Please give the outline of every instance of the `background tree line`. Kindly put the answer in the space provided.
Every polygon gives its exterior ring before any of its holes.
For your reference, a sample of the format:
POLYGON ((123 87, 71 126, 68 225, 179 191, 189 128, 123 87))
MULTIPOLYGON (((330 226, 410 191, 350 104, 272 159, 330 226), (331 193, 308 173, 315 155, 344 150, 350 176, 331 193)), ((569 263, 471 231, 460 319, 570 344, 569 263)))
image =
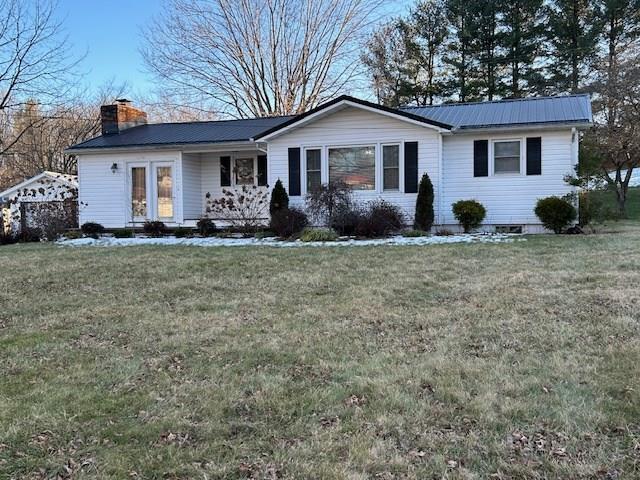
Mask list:
POLYGON ((420 0, 406 17, 390 20, 370 36, 362 60, 368 71, 372 88, 379 102, 393 107, 406 104, 429 105, 446 101, 472 101, 588 91, 598 79, 597 71, 604 65, 607 76, 613 74, 620 59, 637 40, 639 33, 639 0, 420 0))

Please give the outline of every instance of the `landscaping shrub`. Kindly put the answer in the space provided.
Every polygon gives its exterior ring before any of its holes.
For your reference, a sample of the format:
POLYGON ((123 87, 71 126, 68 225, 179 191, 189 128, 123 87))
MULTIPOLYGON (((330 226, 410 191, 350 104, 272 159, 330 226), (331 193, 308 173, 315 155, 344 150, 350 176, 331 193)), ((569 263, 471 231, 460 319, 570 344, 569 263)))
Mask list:
POLYGON ((167 233, 167 229, 165 224, 160 221, 145 221, 143 225, 143 229, 144 233, 152 237, 160 237, 167 233))
POLYGON ((83 237, 83 235, 81 231, 77 230, 70 230, 64 233, 64 237, 69 240, 78 239, 83 237))
POLYGON ((0 245, 5 245, 14 244, 18 242, 18 236, 14 235, 10 233, 4 233, 0 232, 0 245))
POLYGON ((405 237, 410 238, 421 237, 426 236, 429 234, 427 232, 422 230, 417 229, 414 229, 410 230, 404 231, 402 235, 405 237))
POLYGON ((552 196, 544 198, 538 200, 534 211, 536 215, 541 221, 544 227, 553 231, 557 234, 561 233, 564 229, 576 219, 577 215, 575 207, 568 201, 558 197, 552 196))
POLYGON ((276 211, 288 209, 289 207, 289 198, 287 193, 280 179, 278 179, 275 184, 271 195, 269 209, 270 215, 273 215, 276 211))
POLYGON ((418 193, 416 201, 416 206, 414 222, 414 228, 429 232, 433 224, 434 220, 434 211, 433 207, 434 195, 433 186, 427 173, 424 173, 420 181, 418 193))
POLYGON ((465 233, 469 233, 470 231, 479 227, 486 216, 486 210, 482 204, 474 200, 462 200, 452 204, 452 210, 455 217, 463 228, 465 233))
POLYGON ((352 204, 346 204, 344 205, 339 205, 332 215, 329 222, 329 226, 341 236, 352 236, 356 234, 356 229, 362 218, 363 212, 358 208, 352 204))
POLYGON ((285 209, 275 211, 271 217, 270 224, 270 229, 278 236, 284 238, 290 237, 302 231, 308 224, 308 218, 304 211, 298 208, 292 207, 285 209))
POLYGON ((395 205, 383 200, 379 200, 370 203, 365 212, 361 217, 356 228, 356 235, 371 238, 383 236, 401 229, 403 225, 403 215, 401 209, 395 205))
POLYGON ((435 235, 438 236, 453 236, 454 234, 455 233, 451 230, 446 228, 442 228, 437 230, 436 229, 435 235))
POLYGON ((181 238, 192 237, 194 233, 194 230, 190 228, 184 227, 178 227, 174 229, 173 230, 173 235, 177 238, 181 238))
POLYGON ((21 230, 17 237, 18 241, 21 243, 40 242, 41 238, 40 233, 38 229, 25 228, 21 230))
POLYGON ((306 200, 308 213, 316 220, 330 224, 332 220, 334 213, 341 209, 347 209, 352 207, 352 190, 350 186, 341 181, 334 181, 320 186, 307 194, 306 200))
POLYGON ((82 233, 93 238, 98 238, 98 236, 105 233, 105 228, 101 224, 94 222, 85 222, 81 227, 82 233))
POLYGON ((231 228, 244 234, 254 233, 264 224, 267 217, 267 209, 269 205, 269 192, 265 189, 254 186, 243 185, 242 187, 231 189, 222 189, 222 197, 213 199, 210 193, 205 194, 206 202, 206 212, 207 214, 224 220, 230 224, 231 228))
POLYGON ((215 224, 211 219, 203 217, 199 219, 196 225, 197 230, 199 234, 203 237, 207 237, 215 235, 217 228, 215 224))
POLYGON ((132 238, 136 235, 133 229, 116 229, 118 230, 113 230, 112 233, 115 238, 132 238))
POLYGON ((306 228, 301 232, 300 240, 304 242, 327 242, 334 241, 339 237, 336 231, 330 228, 306 228))

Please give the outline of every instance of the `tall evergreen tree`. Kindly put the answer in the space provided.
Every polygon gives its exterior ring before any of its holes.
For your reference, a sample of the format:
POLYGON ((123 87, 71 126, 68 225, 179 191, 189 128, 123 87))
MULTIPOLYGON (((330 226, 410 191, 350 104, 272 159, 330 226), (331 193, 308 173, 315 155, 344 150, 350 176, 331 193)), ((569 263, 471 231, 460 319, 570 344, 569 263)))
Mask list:
POLYGON ((473 57, 473 17, 474 13, 469 0, 446 0, 446 16, 452 32, 447 45, 447 53, 442 61, 452 70, 449 85, 451 93, 456 96, 459 101, 468 101, 478 99, 478 90, 476 70, 477 64, 473 57))
POLYGON ((504 91, 503 79, 504 75, 504 58, 502 54, 502 47, 504 40, 503 32, 499 24, 503 0, 484 0, 482 1, 469 2, 473 13, 473 20, 471 29, 473 40, 472 44, 474 56, 477 60, 479 77, 478 84, 483 98, 489 100, 502 95, 504 91))
POLYGON ((420 0, 411 14, 411 21, 415 34, 415 47, 411 50, 418 61, 422 66, 424 79, 419 88, 422 98, 422 104, 433 105, 435 98, 443 98, 445 86, 441 65, 448 29, 445 0, 420 0))
POLYGON ((361 60, 369 72, 372 85, 379 103, 392 107, 396 107, 403 103, 403 94, 407 89, 406 70, 407 56, 407 43, 404 29, 400 21, 394 20, 384 25, 378 30, 373 33, 367 42, 365 51, 362 55, 361 60))
POLYGON ((576 92, 584 85, 589 72, 589 67, 594 63, 600 28, 595 2, 591 0, 551 0, 548 9, 549 42, 551 49, 548 68, 550 89, 553 93, 576 92))
POLYGON ((542 39, 543 0, 513 0, 504 4, 502 22, 504 28, 503 43, 505 51, 505 62, 508 73, 508 95, 514 99, 536 91, 538 85, 542 84, 543 76, 541 70, 537 65, 536 61, 541 51, 540 46, 542 39))

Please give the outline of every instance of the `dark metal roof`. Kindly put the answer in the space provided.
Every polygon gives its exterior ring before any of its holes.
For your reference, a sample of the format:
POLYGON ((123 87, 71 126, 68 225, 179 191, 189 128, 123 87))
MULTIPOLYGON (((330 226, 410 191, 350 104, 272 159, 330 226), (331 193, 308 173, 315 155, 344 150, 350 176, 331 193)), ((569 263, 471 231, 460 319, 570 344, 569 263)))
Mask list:
POLYGON ((214 121, 197 122, 152 124, 134 127, 117 134, 100 136, 71 147, 70 150, 92 149, 143 146, 155 146, 220 143, 246 141, 263 131, 285 122, 292 117, 286 116, 238 120, 214 121))
POLYGON ((487 128, 539 124, 592 123, 591 103, 589 95, 577 95, 518 99, 471 103, 444 104, 436 106, 414 107, 403 107, 402 110, 420 116, 452 125, 457 129, 487 128))
POLYGON ((99 149, 106 148, 208 144, 232 142, 245 142, 262 137, 287 126, 293 124, 309 115, 345 100, 372 108, 396 114, 442 128, 455 130, 552 124, 588 124, 592 122, 592 117, 590 97, 586 95, 577 95, 506 100, 471 103, 457 103, 420 107, 406 107, 394 109, 348 96, 341 96, 314 109, 299 115, 238 120, 152 124, 130 128, 119 134, 101 136, 73 146, 68 150, 99 149))

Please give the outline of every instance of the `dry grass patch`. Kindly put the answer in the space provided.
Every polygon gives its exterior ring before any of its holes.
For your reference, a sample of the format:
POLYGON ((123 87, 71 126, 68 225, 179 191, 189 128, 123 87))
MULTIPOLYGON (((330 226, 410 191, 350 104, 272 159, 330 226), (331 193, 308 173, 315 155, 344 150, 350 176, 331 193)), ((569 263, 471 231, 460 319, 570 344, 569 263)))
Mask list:
POLYGON ((0 292, 0 478, 8 478, 278 478, 632 478, 640 475, 640 348, 638 326, 640 299, 640 236, 629 230, 613 235, 537 237, 513 244, 315 249, 140 247, 106 249, 21 245, 0 248, 5 286, 0 292))

